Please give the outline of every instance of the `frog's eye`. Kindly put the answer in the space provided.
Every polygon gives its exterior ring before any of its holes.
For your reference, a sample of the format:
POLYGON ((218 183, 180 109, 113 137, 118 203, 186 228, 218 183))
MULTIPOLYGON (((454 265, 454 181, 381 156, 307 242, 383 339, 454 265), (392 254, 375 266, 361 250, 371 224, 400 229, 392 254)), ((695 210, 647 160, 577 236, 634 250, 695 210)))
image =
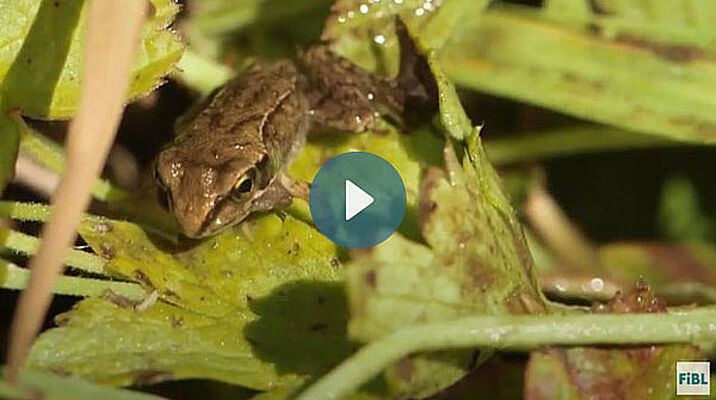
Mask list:
POLYGON ((246 194, 251 192, 254 187, 254 173, 249 173, 240 178, 234 186, 231 195, 232 199, 236 201, 240 201, 246 194))
POLYGON ((253 181, 250 177, 244 179, 239 183, 235 189, 237 192, 242 193, 247 193, 251 191, 253 185, 253 181))

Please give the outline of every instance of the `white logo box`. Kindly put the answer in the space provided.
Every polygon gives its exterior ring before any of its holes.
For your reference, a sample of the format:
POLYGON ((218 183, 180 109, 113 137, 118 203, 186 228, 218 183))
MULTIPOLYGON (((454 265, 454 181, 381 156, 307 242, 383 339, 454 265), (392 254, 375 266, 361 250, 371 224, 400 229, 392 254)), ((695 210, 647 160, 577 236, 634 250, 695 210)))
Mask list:
POLYGON ((676 362, 676 395, 710 395, 710 364, 707 360, 703 362, 676 362))

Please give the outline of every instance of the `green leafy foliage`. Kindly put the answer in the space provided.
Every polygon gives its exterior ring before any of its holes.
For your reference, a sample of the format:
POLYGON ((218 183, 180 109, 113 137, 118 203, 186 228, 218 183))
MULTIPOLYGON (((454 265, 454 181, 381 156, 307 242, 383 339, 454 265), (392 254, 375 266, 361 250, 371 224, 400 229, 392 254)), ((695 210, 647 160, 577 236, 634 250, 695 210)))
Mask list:
POLYGON ((299 383, 306 377, 323 371, 352 351, 345 334, 345 300, 341 287, 342 271, 336 247, 306 224, 288 216, 281 218, 272 214, 257 218, 234 230, 229 230, 186 251, 172 255, 160 250, 136 224, 100 219, 83 225, 81 234, 97 253, 109 259, 107 269, 122 277, 138 281, 149 292, 157 292, 163 301, 145 307, 116 295, 83 300, 72 310, 58 317, 58 327, 43 334, 33 348, 28 367, 42 370, 62 370, 76 377, 112 384, 126 384, 192 377, 216 379, 260 390, 299 383))
MULTIPOLYGON (((79 97, 80 81, 80 71, 82 64, 82 46, 84 34, 83 13, 85 2, 61 0, 0 1, 0 7, 3 11, 3 21, 0 34, 4 39, 0 53, 0 79, 3 83, 1 92, 3 109, 19 108, 24 116, 46 119, 70 118, 74 114, 79 97)), ((179 8, 174 2, 167 0, 156 0, 152 2, 154 16, 148 20, 142 30, 142 40, 133 69, 131 85, 128 91, 128 98, 135 98, 157 86, 181 55, 183 46, 176 35, 165 28, 173 19, 179 8)))
MULTIPOLYGON (((79 100, 84 36, 84 1, 66 0, 0 0, 0 115, 0 191, 13 173, 20 137, 17 126, 7 114, 11 111, 19 115, 40 119, 66 119, 73 116, 79 100)), ((133 99, 155 88, 179 59, 184 47, 175 33, 167 29, 178 11, 178 5, 170 0, 152 0, 153 16, 144 25, 127 97, 133 99)))
MULTIPOLYGON (((432 126, 407 134, 388 126, 365 134, 312 137, 289 170, 294 177, 310 181, 325 160, 345 151, 371 151, 394 164, 406 183, 409 208, 397 234, 372 250, 351 252, 335 247, 312 226, 306 202, 298 199, 286 210, 256 215, 241 225, 201 241, 177 240, 166 215, 132 200, 112 206, 132 222, 87 217, 79 234, 106 263, 97 271, 113 281, 66 276, 56 292, 90 295, 56 318, 57 327, 44 332, 34 346, 27 366, 30 371, 54 372, 109 385, 149 384, 171 379, 211 379, 261 391, 256 399, 285 399, 350 357, 364 344, 373 345, 397 331, 405 332, 422 323, 446 324, 475 315, 510 319, 509 314, 544 314, 558 308, 542 296, 518 218, 485 152, 479 132, 463 109, 452 79, 465 86, 614 126, 605 137, 601 128, 591 127, 601 147, 616 148, 633 143, 667 143, 666 138, 714 143, 712 99, 695 91, 712 86, 712 29, 692 13, 710 15, 712 7, 701 2, 664 19, 671 7, 660 2, 571 1, 551 0, 542 8, 529 9, 501 4, 488 8, 489 0, 444 2, 339 0, 328 13, 328 0, 189 1, 184 30, 194 51, 242 66, 257 57, 271 58, 295 54, 295 45, 314 43, 328 14, 323 36, 337 51, 368 69, 391 75, 397 72, 397 45, 393 32, 394 17, 401 14, 427 57, 439 88, 439 134, 432 126), (629 140, 629 129, 665 138, 629 140), (89 284, 84 292, 76 290, 82 282, 89 284)), ((0 36, 16 38, 0 46, 0 78, 4 77, 1 104, 22 108, 24 115, 49 119, 71 117, 77 99, 82 29, 82 3, 23 1, 6 5, 0 0, 0 21, 9 20, 0 36), (56 35, 58 46, 44 53, 38 47, 56 35), (28 86, 29 75, 41 73, 43 77, 28 86)), ((532 351, 525 377, 527 398, 581 398, 615 392, 632 399, 669 397, 673 392, 673 362, 701 357, 696 348, 685 344, 636 348, 550 348, 532 351), (601 385, 611 392, 592 391, 601 385)), ((614 244, 600 249, 604 276, 626 287, 641 276, 664 294, 686 264, 703 285, 688 294, 703 294, 704 302, 714 301, 714 247, 614 244)), ((385 367, 384 374, 351 398, 423 398, 438 393, 487 360, 496 348, 464 349, 422 351, 385 367)), ((178 10, 173 1, 155 0, 153 16, 144 28, 130 99, 154 87, 182 53, 182 45, 166 28, 178 10)), ((670 231, 677 232, 699 219, 694 194, 682 186, 671 187, 663 206, 670 231)), ((10 118, 0 116, 0 188, 9 175, 18 139, 10 118)), ((17 289, 25 285, 28 272, 0 260, 0 284, 17 289)), ((229 67, 207 64, 204 58, 193 64, 218 75, 208 80, 185 80, 205 91, 228 75, 229 67)), ((547 139, 539 151, 530 143, 501 159, 507 162, 551 153, 555 146, 547 139)), ((46 153, 58 171, 62 167, 62 153, 33 140, 37 154, 46 153)), ((519 396, 521 368, 511 367, 506 393, 519 396)), ((556 141, 570 152, 580 147, 561 140, 574 131, 558 131, 556 141)), ((108 389, 104 398, 128 398, 143 398, 108 389)), ((89 383, 58 384, 58 388, 78 390, 89 383)), ((481 375, 479 387, 490 391, 493 381, 481 375)), ((0 203, 0 214, 11 217, 14 212, 0 203)), ((60 382, 42 374, 40 384, 60 382)), ((613 306, 600 311, 622 312, 613 306)), ((561 307, 571 313, 585 310, 561 307)))
POLYGON ((716 12, 715 3, 682 1, 619 2, 609 1, 597 2, 597 7, 603 12, 584 15, 583 1, 550 1, 547 9, 507 6, 491 8, 477 18, 466 18, 462 34, 454 35, 441 51, 441 61, 449 75, 459 85, 551 109, 573 116, 677 140, 701 143, 716 143, 716 121, 713 116, 713 99, 699 94, 709 92, 716 69, 711 61, 714 54, 713 41, 716 31, 699 21, 716 12))
MULTIPOLYGON (((446 136, 443 167, 428 167, 422 180, 418 216, 425 245, 395 236, 356 260, 349 268, 348 288, 351 307, 350 334, 363 341, 371 341, 398 329, 415 324, 455 319, 466 315, 524 313, 538 313, 546 311, 535 279, 531 258, 515 215, 501 188, 498 177, 487 160, 479 139, 479 128, 473 129, 461 106, 455 89, 432 59, 431 68, 437 80, 440 93, 440 117, 446 136), (450 143, 451 138, 467 141, 466 145, 458 144, 457 152, 450 143)), ((472 351, 455 351, 407 358, 393 366, 385 375, 395 397, 424 397, 435 393, 463 376, 473 361, 472 351)), ((490 351, 483 349, 483 357, 490 351)))
POLYGON ((486 0, 473 1, 465 0, 450 1, 439 7, 432 2, 419 0, 389 1, 376 1, 338 0, 333 6, 321 38, 330 41, 334 50, 366 69, 380 72, 393 76, 397 74, 398 62, 397 52, 398 48, 393 27, 394 20, 398 15, 417 32, 416 39, 424 42, 426 48, 439 48, 452 35, 459 33, 463 26, 462 21, 470 15, 477 16, 490 1, 486 0))

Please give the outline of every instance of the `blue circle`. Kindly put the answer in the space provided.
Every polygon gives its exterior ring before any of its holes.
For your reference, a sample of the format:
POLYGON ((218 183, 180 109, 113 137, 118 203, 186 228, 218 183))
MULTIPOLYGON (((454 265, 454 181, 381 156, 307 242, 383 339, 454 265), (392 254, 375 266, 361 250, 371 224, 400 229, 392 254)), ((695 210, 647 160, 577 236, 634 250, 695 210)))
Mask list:
POLYGON ((377 245, 392 235, 402 222, 406 208, 406 190, 402 178, 392 165, 377 155, 365 152, 349 152, 338 155, 326 162, 317 173, 312 182, 309 197, 310 213, 317 227, 325 236, 338 245, 348 248, 367 248, 377 245), (346 221, 346 180, 373 198, 372 203, 346 221))

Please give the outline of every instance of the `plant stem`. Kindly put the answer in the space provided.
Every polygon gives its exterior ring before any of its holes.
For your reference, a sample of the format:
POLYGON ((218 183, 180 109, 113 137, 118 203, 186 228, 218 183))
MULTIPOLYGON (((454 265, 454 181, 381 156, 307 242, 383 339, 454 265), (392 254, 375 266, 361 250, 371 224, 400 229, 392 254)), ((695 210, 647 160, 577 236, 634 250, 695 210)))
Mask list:
MULTIPOLYGON (((40 242, 38 238, 15 231, 3 228, 0 228, 0 248, 4 247, 26 255, 34 255, 39 248, 40 242)), ((66 254, 64 262, 65 264, 88 272, 100 274, 105 274, 104 266, 106 262, 98 256, 87 252, 70 249, 66 254)))
MULTIPOLYGON (((65 158, 64 151, 61 146, 44 136, 27 125, 20 116, 18 121, 21 131, 20 149, 31 158, 50 170, 58 174, 62 174, 65 169, 65 158)), ((97 199, 101 201, 116 201, 128 197, 128 194, 123 190, 102 179, 97 179, 92 188, 92 195, 97 199)))
POLYGON ((0 201, 0 216, 24 221, 45 222, 50 214, 50 208, 48 205, 40 203, 26 203, 10 201, 0 201))
POLYGON ((655 314, 599 314, 552 316, 494 316, 472 317, 452 321, 413 326, 400 330, 366 346, 310 387, 297 398, 303 400, 331 399, 340 398, 352 392, 387 366, 414 352, 452 348, 481 347, 527 349, 550 345, 631 345, 660 343, 705 342, 716 341, 716 307, 704 307, 693 310, 655 314))
MULTIPOLYGON (((61 276, 54 282, 53 293, 57 294, 77 296, 85 297, 102 295, 106 290, 110 290, 114 293, 133 300, 138 300, 146 297, 146 293, 139 285, 134 283, 68 276, 61 276)), ((0 287, 7 289, 12 289, 21 290, 26 288, 30 277, 30 271, 0 259, 0 287)))
POLYGON ((495 164, 508 164, 546 158, 610 151, 621 151, 633 149, 677 146, 685 143, 670 141, 656 136, 646 135, 595 124, 580 125, 524 135, 508 137, 490 140, 485 140, 485 147, 491 161, 495 164))

